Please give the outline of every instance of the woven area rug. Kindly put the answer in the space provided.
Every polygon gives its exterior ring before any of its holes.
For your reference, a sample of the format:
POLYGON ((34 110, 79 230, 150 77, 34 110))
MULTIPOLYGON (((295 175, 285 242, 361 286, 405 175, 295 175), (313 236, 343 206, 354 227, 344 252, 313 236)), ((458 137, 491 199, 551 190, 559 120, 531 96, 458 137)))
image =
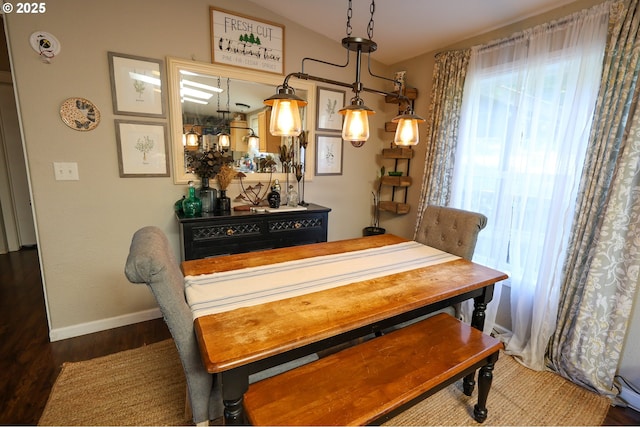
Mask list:
MULTIPOLYGON (((65 364, 53 388, 39 425, 186 425, 192 422, 184 417, 185 401, 185 379, 175 347, 171 339, 162 342, 88 361, 65 364)), ((495 367, 493 383, 487 404, 489 412, 488 419, 483 425, 601 425, 609 409, 609 400, 577 386, 553 373, 532 371, 515 362, 511 357, 502 354, 495 367)), ((460 381, 416 405, 387 422, 386 425, 479 425, 471 416, 477 396, 468 397, 463 394, 460 381)))

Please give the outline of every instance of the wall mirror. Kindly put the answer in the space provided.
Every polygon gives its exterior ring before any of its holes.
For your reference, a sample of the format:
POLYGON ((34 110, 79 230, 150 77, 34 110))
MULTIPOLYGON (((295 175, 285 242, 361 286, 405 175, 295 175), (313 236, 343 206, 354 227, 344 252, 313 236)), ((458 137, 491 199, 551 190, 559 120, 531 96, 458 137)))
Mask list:
MULTIPOLYGON (((275 160, 272 179, 278 179, 282 182, 286 181, 286 164, 282 164, 281 146, 285 145, 289 149, 296 146, 293 138, 272 136, 269 132, 269 111, 263 100, 275 94, 277 86, 282 84, 284 77, 250 70, 175 58, 167 58, 167 67, 174 182, 180 185, 199 178, 189 171, 189 155, 200 150, 223 150, 234 158, 234 167, 247 175, 242 181, 255 181, 268 182, 270 174, 264 165, 269 163, 265 159, 275 160), (218 136, 222 130, 230 135, 229 145, 221 144, 218 136), (258 139, 248 138, 255 134, 258 139)), ((310 181, 313 176, 314 165, 315 93, 315 83, 291 78, 289 84, 296 89, 296 94, 307 101, 308 105, 301 110, 304 129, 308 130, 306 150, 293 150, 297 163, 303 163, 305 180, 310 181)))

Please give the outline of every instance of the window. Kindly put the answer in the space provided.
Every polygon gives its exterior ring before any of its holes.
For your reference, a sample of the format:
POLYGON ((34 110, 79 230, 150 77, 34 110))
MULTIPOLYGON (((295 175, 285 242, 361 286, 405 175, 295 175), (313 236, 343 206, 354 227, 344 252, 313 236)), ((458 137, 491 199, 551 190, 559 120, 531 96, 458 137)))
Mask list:
MULTIPOLYGON (((507 351, 522 356, 524 364, 542 369, 546 345, 555 325, 562 270, 574 216, 575 202, 590 131, 601 75, 608 20, 607 7, 601 7, 590 13, 579 13, 564 22, 544 25, 523 33, 518 37, 494 46, 472 49, 463 95, 460 125, 455 157, 451 197, 451 206, 485 213, 488 218, 487 227, 480 233, 473 260, 509 274, 511 333, 505 337, 507 351)), ((492 327, 498 308, 496 302, 488 305, 486 330, 492 327)), ((494 293, 494 301, 500 301, 500 284, 494 293)))

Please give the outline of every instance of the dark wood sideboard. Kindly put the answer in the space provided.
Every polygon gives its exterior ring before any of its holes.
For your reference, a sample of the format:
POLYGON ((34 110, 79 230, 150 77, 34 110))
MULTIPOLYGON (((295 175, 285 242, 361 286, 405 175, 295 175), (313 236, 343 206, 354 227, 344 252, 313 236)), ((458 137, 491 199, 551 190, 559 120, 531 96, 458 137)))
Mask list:
POLYGON ((182 261, 223 255, 322 242, 327 241, 328 221, 328 214, 332 209, 310 203, 306 210, 278 212, 267 212, 233 211, 229 214, 203 214, 203 216, 188 218, 176 213, 180 233, 182 261))

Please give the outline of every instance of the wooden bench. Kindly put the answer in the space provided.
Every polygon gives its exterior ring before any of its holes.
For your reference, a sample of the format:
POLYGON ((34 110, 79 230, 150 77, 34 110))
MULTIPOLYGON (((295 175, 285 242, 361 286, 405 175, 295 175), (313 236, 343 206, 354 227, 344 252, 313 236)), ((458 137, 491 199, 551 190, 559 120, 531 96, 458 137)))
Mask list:
MULTIPOLYGON (((454 382, 480 369, 478 380, 478 402, 474 408, 475 421, 484 422, 487 416, 486 402, 492 379, 492 371, 502 345, 499 341, 459 321, 447 314, 442 313, 406 327, 372 339, 295 369, 250 385, 244 399, 244 406, 249 422, 256 425, 364 425, 388 419, 410 406, 454 382)), ((474 383, 465 384, 464 393, 471 396, 474 383)))

